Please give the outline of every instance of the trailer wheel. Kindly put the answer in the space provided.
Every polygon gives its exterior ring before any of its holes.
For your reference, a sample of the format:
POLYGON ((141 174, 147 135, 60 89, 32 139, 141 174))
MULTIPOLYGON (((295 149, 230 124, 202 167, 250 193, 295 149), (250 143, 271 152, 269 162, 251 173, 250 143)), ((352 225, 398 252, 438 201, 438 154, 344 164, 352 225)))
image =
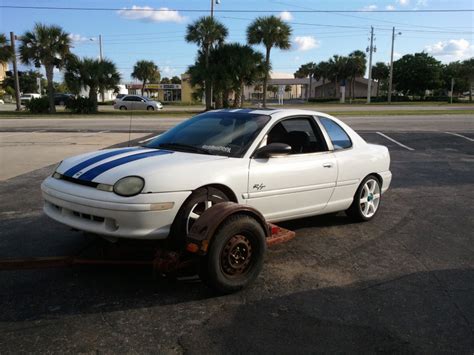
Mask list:
POLYGON ((260 223, 250 216, 241 214, 229 217, 219 228, 211 241, 208 254, 204 263, 204 270, 201 270, 201 277, 205 283, 222 293, 230 293, 240 290, 248 285, 256 279, 262 269, 266 247, 266 242, 265 233, 260 223))

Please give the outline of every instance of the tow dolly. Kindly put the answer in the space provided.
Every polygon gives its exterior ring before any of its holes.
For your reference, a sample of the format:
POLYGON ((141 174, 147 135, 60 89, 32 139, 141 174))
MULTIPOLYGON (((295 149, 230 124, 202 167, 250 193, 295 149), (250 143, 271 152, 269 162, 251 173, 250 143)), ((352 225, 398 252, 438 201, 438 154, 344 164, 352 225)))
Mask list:
POLYGON ((103 242, 98 238, 74 255, 66 256, 24 258, 0 260, 0 270, 18 270, 67 267, 81 265, 151 266, 154 272, 164 276, 173 277, 180 271, 187 270, 198 274, 202 281, 219 292, 228 293, 237 291, 249 285, 259 274, 262 268, 264 256, 267 247, 286 242, 296 237, 294 232, 267 222, 261 213, 252 207, 231 202, 224 202, 215 205, 203 212, 193 225, 185 241, 185 245, 178 249, 169 247, 166 243, 124 240, 117 243, 103 242))

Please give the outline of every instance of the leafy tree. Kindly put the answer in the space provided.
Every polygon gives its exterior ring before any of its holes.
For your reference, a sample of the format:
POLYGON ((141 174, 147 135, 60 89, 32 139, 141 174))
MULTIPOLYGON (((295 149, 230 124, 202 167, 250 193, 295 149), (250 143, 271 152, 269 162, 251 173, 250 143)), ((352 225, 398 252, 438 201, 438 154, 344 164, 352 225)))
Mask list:
POLYGON ((454 79, 454 85, 453 92, 463 92, 469 90, 469 82, 468 77, 464 75, 463 70, 463 65, 460 61, 456 61, 442 66, 442 72, 441 76, 443 83, 443 88, 446 92, 451 90, 451 80, 454 79))
POLYGON ((372 77, 373 79, 378 81, 377 90, 377 91, 376 95, 379 96, 379 91, 382 84, 383 82, 384 84, 389 77, 390 71, 390 70, 389 66, 383 62, 377 62, 372 68, 372 77))
POLYGON ((355 50, 348 55, 347 62, 347 72, 349 76, 350 80, 350 90, 351 98, 354 99, 355 86, 355 82, 356 78, 364 76, 366 69, 366 54, 359 50, 355 50))
POLYGON ((317 65, 313 62, 309 62, 300 66, 296 72, 294 74, 295 78, 308 78, 308 76, 310 80, 309 89, 307 86, 306 91, 306 100, 308 100, 311 94, 312 86, 312 80, 315 75, 316 74, 318 69, 317 65))
POLYGON ((140 60, 135 63, 131 76, 136 79, 142 81, 142 85, 141 92, 144 96, 145 87, 147 82, 154 82, 160 80, 160 73, 157 65, 152 61, 140 60))
POLYGON ((177 76, 173 76, 170 81, 173 84, 181 84, 181 78, 177 76))
POLYGON ((418 95, 424 97, 426 90, 433 90, 438 88, 442 85, 441 78, 441 63, 427 53, 421 52, 422 53, 408 54, 394 62, 393 75, 393 82, 397 90, 405 93, 406 94, 418 95))
MULTIPOLYGON (((228 32, 227 28, 221 23, 212 17, 208 16, 205 16, 198 19, 193 23, 188 25, 185 40, 190 43, 195 43, 200 46, 200 50, 198 53, 198 57, 202 54, 204 61, 204 72, 200 72, 204 76, 203 80, 200 80, 201 85, 205 84, 206 110, 211 109, 212 103, 212 99, 211 95, 212 89, 212 73, 213 71, 209 64, 210 51, 214 46, 222 44, 227 36, 228 32)), ((199 59, 195 61, 197 63, 199 59)))
POLYGON ((171 83, 170 78, 166 77, 162 77, 160 83, 163 84, 169 84, 171 83))
POLYGON ((469 58, 471 59, 464 60, 462 63, 462 67, 461 72, 464 77, 467 78, 469 85, 469 102, 472 102, 472 88, 474 80, 474 58, 469 58))
MULTIPOLYGON (((38 92, 38 88, 37 81, 38 78, 42 79, 42 74, 32 70, 28 71, 23 71, 19 77, 19 82, 21 90, 25 93, 34 93, 38 92)), ((14 92, 14 76, 5 77, 2 83, 2 87, 5 91, 10 92, 14 92)))
POLYGON ((33 64, 37 67, 44 66, 47 80, 48 94, 50 112, 55 112, 53 79, 54 75, 54 68, 61 68, 65 66, 67 60, 70 55, 71 40, 67 33, 59 26, 50 26, 39 23, 36 23, 32 31, 25 32, 21 38, 21 44, 19 48, 21 61, 25 64, 33 64))
POLYGON ((11 45, 8 43, 7 38, 5 35, 0 33, 0 63, 5 63, 9 61, 13 56, 11 45))
POLYGON ((247 40, 250 45, 263 44, 265 48, 265 75, 263 81, 263 106, 266 107, 266 100, 267 86, 270 69, 270 52, 273 47, 279 48, 284 50, 290 48, 290 38, 292 31, 290 26, 278 17, 271 15, 273 16, 259 17, 252 22, 247 29, 247 40))
POLYGON ((97 111, 97 93, 100 92, 113 89, 117 91, 117 86, 120 81, 120 76, 115 65, 112 61, 106 59, 100 60, 99 59, 85 58, 81 59, 75 58, 68 62, 64 78, 69 88, 74 88, 76 92, 82 88, 89 89, 89 98, 97 111))

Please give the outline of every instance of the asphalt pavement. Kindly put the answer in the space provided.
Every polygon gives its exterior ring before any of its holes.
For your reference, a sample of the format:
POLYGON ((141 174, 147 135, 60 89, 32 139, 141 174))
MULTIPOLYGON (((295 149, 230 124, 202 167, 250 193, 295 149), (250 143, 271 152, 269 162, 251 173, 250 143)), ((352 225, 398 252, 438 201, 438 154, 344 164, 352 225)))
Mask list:
MULTIPOLYGON (((378 215, 369 223, 352 223, 343 213, 296 220, 281 225, 298 232, 294 241, 269 249, 262 274, 252 286, 235 295, 216 296, 194 277, 173 282, 159 279, 148 269, 81 267, 52 270, 20 271, 0 271, 0 353, 34 352, 115 353, 313 353, 317 352, 360 353, 388 352, 393 353, 451 353, 472 354, 474 350, 474 188, 474 134, 470 117, 445 127, 436 116, 431 123, 420 117, 393 130, 393 117, 353 124, 367 141, 387 145, 392 155, 393 185, 383 197, 378 215)), ((43 215, 39 184, 51 172, 52 166, 46 166, 0 182, 0 258, 65 255, 73 253, 88 243, 91 238, 52 221, 43 215)), ((145 130, 150 136, 161 129, 144 120, 145 130)), ((25 126, 35 130, 27 120, 25 126)), ((100 122, 95 130, 103 129, 100 122)))

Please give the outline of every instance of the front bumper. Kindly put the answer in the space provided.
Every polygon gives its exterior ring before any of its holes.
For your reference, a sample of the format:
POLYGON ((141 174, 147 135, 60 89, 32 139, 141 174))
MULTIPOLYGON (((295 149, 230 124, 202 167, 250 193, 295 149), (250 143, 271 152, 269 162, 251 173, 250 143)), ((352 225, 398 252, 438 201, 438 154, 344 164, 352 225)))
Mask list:
POLYGON ((124 238, 143 239, 164 239, 169 235, 170 229, 176 215, 183 202, 190 195, 190 191, 143 194, 128 198, 118 196, 110 192, 100 191, 94 188, 79 185, 69 182, 55 179, 48 177, 41 186, 44 203, 44 213, 53 219, 76 229, 102 235, 124 238), (154 210, 155 204, 166 202, 174 202, 173 208, 166 210, 154 210))

